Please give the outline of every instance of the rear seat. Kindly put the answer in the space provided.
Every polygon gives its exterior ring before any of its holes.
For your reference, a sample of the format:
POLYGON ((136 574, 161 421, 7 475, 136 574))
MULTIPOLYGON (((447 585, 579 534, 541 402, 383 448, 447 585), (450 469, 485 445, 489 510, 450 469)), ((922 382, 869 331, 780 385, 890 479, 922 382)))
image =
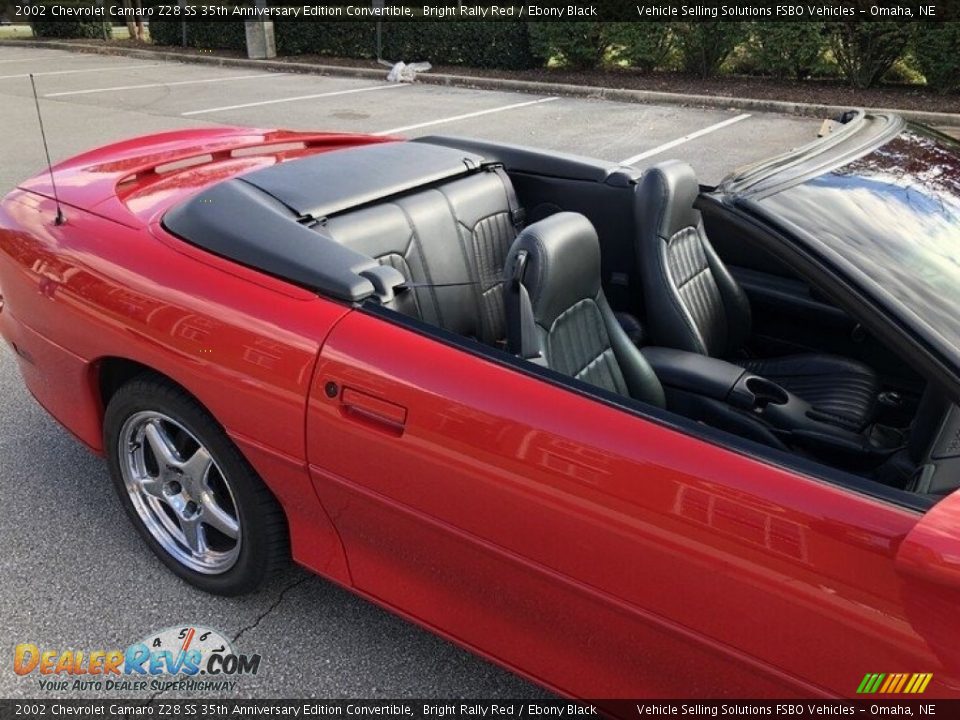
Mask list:
POLYGON ((509 180, 503 172, 483 171, 478 173, 329 219, 324 229, 334 240, 400 271, 409 282, 427 285, 413 289, 416 311, 422 320, 492 345, 506 338, 501 279, 505 258, 517 233, 506 184, 509 180))

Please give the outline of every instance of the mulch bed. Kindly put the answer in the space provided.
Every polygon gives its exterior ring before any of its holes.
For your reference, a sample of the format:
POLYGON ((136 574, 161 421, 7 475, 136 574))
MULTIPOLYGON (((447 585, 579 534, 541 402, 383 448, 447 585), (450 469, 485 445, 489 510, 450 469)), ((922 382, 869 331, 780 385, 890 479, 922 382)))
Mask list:
MULTIPOLYGON (((596 86, 613 89, 630 89, 718 96, 764 99, 858 107, 888 108, 951 113, 960 113, 960 93, 944 95, 929 91, 921 86, 901 85, 886 85, 865 90, 851 88, 839 80, 815 79, 800 81, 745 76, 727 75, 706 79, 670 72, 641 73, 632 70, 574 71, 559 69, 540 69, 520 71, 491 70, 434 64, 433 71, 447 74, 596 86)), ((299 55, 275 58, 283 62, 374 68, 382 67, 374 61, 313 55, 299 55)), ((158 46, 158 50, 193 55, 199 54, 226 57, 245 57, 242 53, 225 50, 199 51, 193 48, 158 46)), ((100 41, 76 40, 77 43, 152 48, 142 43, 126 40, 100 41)))

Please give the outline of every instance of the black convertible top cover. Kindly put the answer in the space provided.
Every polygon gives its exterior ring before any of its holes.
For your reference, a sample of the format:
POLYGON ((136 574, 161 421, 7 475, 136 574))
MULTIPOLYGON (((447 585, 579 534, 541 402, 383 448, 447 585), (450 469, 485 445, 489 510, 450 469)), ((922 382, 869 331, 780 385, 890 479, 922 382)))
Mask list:
POLYGON ((483 166, 483 158, 468 151, 424 143, 392 142, 331 151, 276 165, 214 185, 166 212, 162 223, 170 233, 194 245, 247 266, 343 300, 358 302, 376 293, 374 278, 379 262, 335 242, 314 221, 426 185, 475 172, 483 166))
POLYGON ((301 217, 320 218, 424 185, 464 174, 479 167, 484 158, 461 150, 421 143, 396 142, 370 145, 327 152, 290 162, 276 165, 243 176, 242 180, 256 187, 287 206, 301 217))

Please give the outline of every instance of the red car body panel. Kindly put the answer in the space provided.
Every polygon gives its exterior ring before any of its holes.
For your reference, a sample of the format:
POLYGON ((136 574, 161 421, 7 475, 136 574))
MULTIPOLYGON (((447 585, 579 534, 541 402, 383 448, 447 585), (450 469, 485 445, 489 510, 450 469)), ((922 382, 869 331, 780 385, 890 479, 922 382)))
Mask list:
POLYGON ((140 363, 183 385, 214 415, 277 496, 288 516, 294 557, 299 563, 564 694, 586 697, 771 697, 852 695, 866 672, 933 672, 926 696, 960 697, 960 660, 949 638, 960 638, 960 596, 943 577, 958 572, 960 497, 948 497, 925 516, 761 461, 551 383, 491 359, 205 253, 163 231, 158 218, 170 204, 243 169, 382 138, 226 129, 172 133, 120 143, 64 162, 54 170, 68 222, 57 226, 49 181, 38 175, 0 205, 0 332, 14 347, 26 384, 43 406, 94 451, 102 451, 100 369, 116 359, 140 363), (927 573, 931 535, 940 546, 939 573, 927 573))

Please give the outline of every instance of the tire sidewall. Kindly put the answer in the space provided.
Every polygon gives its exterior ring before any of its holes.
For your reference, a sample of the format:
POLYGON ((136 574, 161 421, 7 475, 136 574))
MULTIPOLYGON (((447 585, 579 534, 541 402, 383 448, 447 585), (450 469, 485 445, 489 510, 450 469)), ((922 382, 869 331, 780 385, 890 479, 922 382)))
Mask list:
POLYGON ((207 592, 222 595, 235 595, 250 591, 261 583, 270 570, 269 554, 263 551, 267 539, 259 516, 255 511, 259 479, 214 419, 186 394, 162 383, 149 380, 135 380, 117 390, 106 408, 103 429, 104 449, 112 482, 121 503, 140 535, 164 564, 182 579, 207 592), (242 530, 240 549, 236 562, 227 570, 218 574, 205 574, 186 567, 164 549, 143 523, 129 496, 121 468, 120 432, 126 420, 141 411, 155 411, 166 415, 189 431, 209 452, 219 468, 231 490, 242 530))

